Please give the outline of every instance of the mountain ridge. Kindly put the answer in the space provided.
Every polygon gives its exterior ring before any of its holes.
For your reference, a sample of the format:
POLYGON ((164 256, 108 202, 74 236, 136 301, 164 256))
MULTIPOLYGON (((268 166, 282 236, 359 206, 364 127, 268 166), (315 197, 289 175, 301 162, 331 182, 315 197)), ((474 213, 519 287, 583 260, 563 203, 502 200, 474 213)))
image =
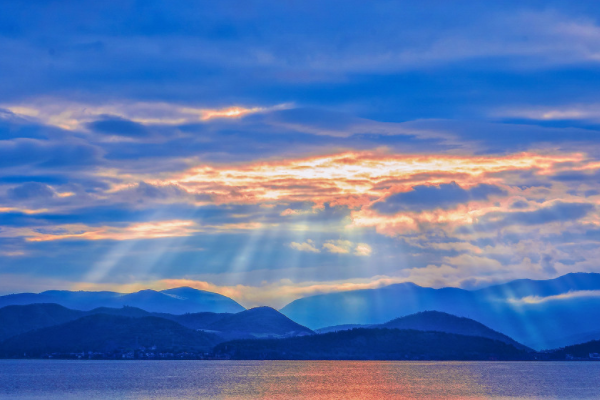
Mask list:
POLYGON ((0 296, 0 307, 11 305, 22 305, 38 303, 55 303, 71 309, 86 311, 101 307, 118 308, 124 306, 131 306, 143 309, 150 312, 162 312, 172 314, 181 314, 199 312, 214 312, 218 313, 237 312, 245 310, 240 304, 225 296, 212 292, 186 287, 158 291, 147 289, 131 293, 124 293, 104 291, 95 292, 59 290, 50 290, 39 293, 25 293, 0 296))
POLYGON ((131 351, 145 347, 156 347, 160 350, 179 351, 208 351, 219 342, 218 336, 207 333, 186 328, 176 322, 156 317, 143 317, 139 318, 125 317, 106 314, 93 314, 65 323, 31 331, 15 336, 0 342, 0 355, 7 358, 18 357, 22 354, 35 357, 50 353, 68 353, 124 351, 131 351))
POLYGON ((503 342, 485 338, 437 332, 380 328, 374 329, 358 329, 316 335, 279 339, 236 340, 219 344, 214 349, 215 355, 223 355, 232 359, 281 360, 458 360, 519 359, 531 359, 530 355, 525 351, 503 342))
POLYGON ((529 347, 540 349, 549 348, 553 345, 571 344, 560 340, 569 336, 600 329, 600 296, 593 296, 595 290, 600 291, 600 273, 572 273, 548 280, 519 280, 475 290, 455 288, 429 288, 410 283, 400 283, 379 288, 321 294, 298 299, 281 308, 281 312, 297 322, 313 330, 338 325, 377 325, 396 318, 428 310, 444 312, 460 317, 471 318, 529 347), (570 297, 567 293, 586 289, 588 296, 570 297), (562 293, 566 296, 555 296, 562 293))

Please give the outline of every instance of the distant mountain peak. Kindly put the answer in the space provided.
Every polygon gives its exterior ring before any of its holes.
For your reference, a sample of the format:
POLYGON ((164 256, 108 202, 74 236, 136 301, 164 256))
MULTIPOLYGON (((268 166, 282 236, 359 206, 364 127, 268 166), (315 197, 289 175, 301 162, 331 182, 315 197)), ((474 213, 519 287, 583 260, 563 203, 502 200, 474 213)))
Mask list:
POLYGON ((256 306, 258 307, 254 307, 247 310, 244 312, 251 313, 249 312, 255 313, 259 312, 264 313, 274 313, 282 315, 277 310, 269 306, 256 306))
POLYGON ((190 299, 195 297, 202 296, 227 297, 217 293, 208 291, 194 288, 185 286, 180 287, 163 290, 159 292, 170 296, 174 296, 186 299, 190 299))
POLYGON ((286 335, 313 334, 313 331, 293 321, 273 308, 266 306, 260 306, 230 315, 217 321, 209 326, 209 329, 213 329, 217 331, 232 331, 245 332, 252 335, 259 335, 264 334, 285 336, 286 335))

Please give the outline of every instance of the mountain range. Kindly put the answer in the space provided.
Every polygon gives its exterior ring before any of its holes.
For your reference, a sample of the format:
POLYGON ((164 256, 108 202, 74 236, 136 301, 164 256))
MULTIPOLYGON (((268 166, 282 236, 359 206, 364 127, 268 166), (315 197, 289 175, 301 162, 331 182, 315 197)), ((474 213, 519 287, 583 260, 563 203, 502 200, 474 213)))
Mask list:
POLYGON ((373 325, 382 324, 396 318, 424 311, 439 311, 475 320, 532 348, 539 349, 560 347, 576 343, 569 341, 584 334, 591 340, 600 329, 600 273, 573 273, 549 280, 518 280, 477 290, 468 290, 456 288, 444 288, 438 289, 422 287, 412 283, 395 284, 379 288, 323 294, 299 299, 283 307, 280 311, 295 321, 314 330, 340 325, 373 325))
POLYGON ((474 321, 438 312, 425 312, 391 321, 381 326, 318 335, 311 330, 296 323, 272 308, 259 307, 236 313, 202 313, 179 315, 149 312, 133 307, 125 307, 117 309, 104 307, 86 311, 68 309, 60 305, 44 303, 0 308, 0 358, 57 357, 86 357, 117 358, 154 357, 156 352, 160 359, 178 354, 201 356, 211 353, 220 358, 275 359, 305 359, 309 358, 340 359, 476 359, 501 358, 520 359, 530 354, 532 350, 474 321))
POLYGON ((0 309, 0 342, 9 338, 32 331, 60 325, 84 318, 99 315, 105 315, 121 318, 125 317, 132 319, 155 318, 175 323, 190 330, 201 331, 215 335, 219 341, 246 338, 273 337, 284 337, 314 334, 313 331, 296 323, 277 311, 269 307, 259 307, 237 313, 216 313, 204 312, 179 315, 163 313, 151 313, 135 307, 110 308, 106 307, 97 308, 89 311, 72 310, 57 304, 43 303, 18 306, 7 306, 0 309))
POLYGON ((360 327, 337 327, 326 333, 315 332, 291 320, 276 310, 268 307, 259 307, 235 313, 214 313, 206 312, 180 315, 148 312, 134 307, 111 308, 103 307, 88 311, 72 310, 56 304, 44 303, 0 308, 0 358, 80 358, 125 359, 217 358, 224 359, 298 359, 415 360, 482 360, 593 359, 600 350, 600 341, 592 341, 565 348, 539 353, 496 331, 474 320, 436 311, 427 311, 394 319, 383 324, 360 327))
MULTIPOLYGON (((89 314, 105 313, 123 316, 154 316, 174 321, 188 328, 217 332, 226 339, 238 339, 252 337, 282 337, 302 334, 334 332, 351 328, 388 327, 392 320, 427 311, 436 311, 473 320, 500 334, 526 346, 538 350, 568 346, 578 343, 600 339, 600 273, 574 273, 548 280, 517 280, 476 290, 469 290, 449 287, 437 289, 419 286, 412 283, 395 284, 379 288, 323 294, 298 299, 285 306, 276 315, 271 308, 248 310, 233 300, 218 294, 185 287, 161 291, 147 290, 126 294, 112 292, 48 291, 37 294, 29 293, 0 296, 0 307, 41 303, 58 305, 71 309, 66 311, 57 309, 52 313, 45 309, 38 309, 39 315, 31 317, 42 327, 73 320, 89 314), (286 323, 276 329, 268 322, 271 317, 278 321, 285 314, 286 323), (237 330, 232 322, 239 319, 245 320, 240 326, 250 327, 257 323, 252 332, 247 329, 237 330)), ((0 325, 0 340, 9 336, 14 328, 23 333, 32 323, 23 320, 17 324, 0 325)), ((397 320, 401 328, 419 329, 423 328, 406 320, 397 320)), ((450 333, 465 333, 446 329, 450 333)))
POLYGON ((52 303, 76 310, 90 310, 101 307, 118 308, 124 306, 138 307, 150 312, 157 312, 175 314, 196 313, 200 312, 233 313, 246 309, 230 298, 216 293, 184 287, 160 291, 144 290, 134 293, 121 293, 105 291, 101 292, 71 291, 64 291, 50 290, 38 294, 30 293, 25 293, 0 296, 0 307, 11 305, 21 305, 37 303, 52 303))

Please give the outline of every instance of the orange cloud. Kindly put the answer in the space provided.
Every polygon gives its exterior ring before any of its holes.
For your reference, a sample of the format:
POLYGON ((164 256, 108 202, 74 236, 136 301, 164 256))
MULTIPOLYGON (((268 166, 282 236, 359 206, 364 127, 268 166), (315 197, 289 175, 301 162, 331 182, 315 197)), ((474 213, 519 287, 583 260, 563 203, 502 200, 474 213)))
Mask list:
POLYGON ((201 110, 200 114, 201 116, 201 120, 205 121, 216 118, 237 118, 242 117, 249 114, 265 111, 267 109, 258 107, 252 108, 235 107, 226 108, 215 110, 201 110))
POLYGON ((48 209, 34 209, 36 210, 23 208, 15 207, 0 207, 0 213, 6 213, 17 212, 27 214, 27 215, 34 214, 44 213, 48 211, 48 209))
MULTIPOLYGON (((584 169, 586 160, 583 154, 564 154, 552 155, 529 153, 521 153, 504 156, 401 155, 378 152, 353 152, 285 161, 257 162, 233 166, 217 166, 201 165, 175 175, 161 179, 150 177, 134 177, 156 185, 176 185, 190 193, 211 195, 216 203, 257 203, 279 201, 309 201, 319 207, 326 203, 358 208, 397 192, 407 191, 416 185, 435 185, 453 181, 466 188, 482 183, 503 184, 505 180, 500 174, 509 172, 535 171, 540 175, 549 175, 571 168, 576 164, 584 169)), ((292 215, 294 210, 286 211, 284 215, 292 215)))
MULTIPOLYGON (((496 211, 507 211, 516 199, 532 200, 530 209, 544 201, 555 199, 576 201, 565 186, 555 182, 549 188, 524 188, 519 184, 522 171, 543 180, 562 172, 591 172, 600 169, 600 163, 589 159, 583 153, 562 153, 552 154, 527 152, 505 155, 457 155, 435 154, 431 155, 393 154, 381 151, 343 152, 342 153, 287 160, 262 161, 233 165, 199 165, 179 173, 159 177, 110 174, 111 179, 121 178, 118 188, 127 188, 142 180, 158 187, 163 186, 177 187, 192 199, 201 194, 206 201, 218 204, 289 204, 295 202, 313 202, 313 212, 323 209, 325 204, 348 207, 352 210, 350 227, 376 227, 379 233, 390 235, 420 231, 429 226, 446 225, 453 227, 471 224, 484 214, 496 211), (503 197, 457 204, 449 209, 439 209, 399 212, 393 215, 382 215, 373 210, 369 206, 395 193, 412 191, 414 186, 447 184, 453 181, 465 190, 481 184, 500 186, 507 195, 503 197)), ((285 216, 300 215, 311 211, 288 208, 279 214, 285 216)))
POLYGON ((217 118, 239 118, 250 114, 290 108, 288 104, 283 104, 270 107, 244 107, 240 106, 217 109, 183 106, 178 104, 158 102, 142 102, 99 104, 93 104, 81 103, 52 98, 40 98, 21 104, 4 104, 0 106, 21 117, 38 120, 46 124, 59 127, 68 130, 86 129, 86 124, 106 115, 114 116, 145 124, 177 125, 202 121, 206 121, 217 118))
POLYGON ((82 224, 70 224, 54 226, 50 230, 46 227, 40 228, 7 228, 0 232, 0 237, 25 237, 28 242, 40 242, 70 239, 75 240, 133 240, 191 236, 199 232, 232 231, 264 229, 275 226, 275 224, 264 224, 256 222, 235 223, 216 225, 200 225, 190 220, 171 220, 156 222, 138 223, 123 227, 105 226, 93 227, 82 224))
POLYGON ((147 239, 189 236, 198 231, 193 221, 173 220, 172 221, 154 222, 133 224, 126 227, 107 227, 93 228, 82 225, 65 225, 51 233, 41 233, 33 230, 30 235, 26 240, 31 242, 48 241, 68 239, 91 240, 122 240, 147 239))

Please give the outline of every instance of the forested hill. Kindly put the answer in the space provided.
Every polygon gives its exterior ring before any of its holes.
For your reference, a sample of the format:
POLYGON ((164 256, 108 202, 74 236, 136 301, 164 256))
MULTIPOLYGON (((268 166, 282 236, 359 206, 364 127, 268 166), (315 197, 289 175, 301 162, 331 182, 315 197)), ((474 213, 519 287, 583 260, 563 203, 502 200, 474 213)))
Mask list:
POLYGON ((210 351, 219 340, 216 335, 194 330, 184 327, 173 321, 155 317, 134 318, 103 314, 96 314, 58 325, 32 331, 10 338, 0 344, 0 357, 38 357, 45 354, 58 353, 100 352, 104 353, 131 351, 142 348, 154 348, 158 351, 169 351, 173 352, 188 351, 210 351))
POLYGON ((468 318, 455 316, 447 313, 435 311, 426 311, 395 319, 375 327, 398 329, 412 329, 422 331, 434 331, 450 333, 471 336, 477 336, 491 339, 498 340, 524 350, 531 350, 507 336, 491 329, 484 325, 478 322, 468 318))
POLYGON ((383 329, 361 329, 363 328, 317 335, 305 336, 282 339, 242 340, 228 342, 217 345, 214 351, 216 355, 236 359, 311 360, 392 360, 418 359, 435 360, 514 360, 531 358, 530 354, 509 344, 486 338, 436 332, 427 332, 411 330, 383 329))

